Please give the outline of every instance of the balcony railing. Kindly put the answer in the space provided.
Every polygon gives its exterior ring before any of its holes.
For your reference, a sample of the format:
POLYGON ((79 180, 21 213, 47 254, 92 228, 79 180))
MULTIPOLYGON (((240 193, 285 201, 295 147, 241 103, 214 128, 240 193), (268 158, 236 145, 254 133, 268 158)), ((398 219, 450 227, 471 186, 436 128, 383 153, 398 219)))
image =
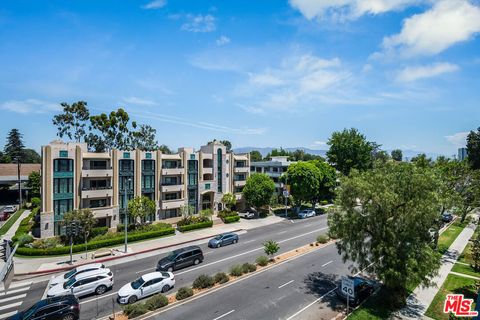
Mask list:
POLYGON ((82 187, 82 191, 88 191, 101 190, 105 190, 112 189, 112 186, 107 186, 103 187, 82 187))

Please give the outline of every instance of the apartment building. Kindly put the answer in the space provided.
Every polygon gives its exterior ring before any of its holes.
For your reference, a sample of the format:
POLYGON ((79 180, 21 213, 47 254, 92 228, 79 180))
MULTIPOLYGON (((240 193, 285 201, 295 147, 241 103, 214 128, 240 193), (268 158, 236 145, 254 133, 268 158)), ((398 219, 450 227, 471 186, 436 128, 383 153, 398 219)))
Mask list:
POLYGON ((287 160, 289 156, 275 156, 270 158, 272 160, 265 161, 253 162, 251 163, 250 172, 253 173, 264 173, 271 177, 275 183, 276 188, 274 192, 279 196, 282 192, 283 186, 279 179, 282 174, 287 171, 288 167, 292 164, 297 162, 287 160))
POLYGON ((137 196, 145 196, 155 201, 157 208, 156 213, 146 219, 152 222, 162 220, 173 222, 180 218, 182 206, 192 206, 197 211, 210 208, 217 212, 223 209, 221 201, 224 193, 232 193, 236 196, 238 209, 245 207, 241 192, 250 173, 250 154, 236 154, 226 150, 225 146, 215 141, 196 150, 192 148, 179 148, 177 153, 167 155, 157 150, 152 152, 137 150, 129 151, 113 150, 103 153, 89 152, 85 143, 67 143, 55 141, 42 147, 42 192, 41 237, 50 237, 64 233, 63 215, 72 209, 91 208, 97 219, 98 225, 113 228, 118 224, 124 222, 125 196, 129 200, 137 196))

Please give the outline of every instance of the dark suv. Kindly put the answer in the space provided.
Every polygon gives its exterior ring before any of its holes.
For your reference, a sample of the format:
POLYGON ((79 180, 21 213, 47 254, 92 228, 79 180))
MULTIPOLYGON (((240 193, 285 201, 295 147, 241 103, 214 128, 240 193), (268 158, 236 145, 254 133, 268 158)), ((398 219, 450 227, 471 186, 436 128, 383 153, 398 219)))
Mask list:
POLYGON ((178 249, 171 252, 168 256, 163 258, 158 262, 156 270, 159 271, 164 271, 173 272, 171 271, 194 265, 196 265, 202 262, 204 258, 202 251, 199 246, 190 246, 184 248, 178 249))
POLYGON ((73 295, 65 295, 41 300, 27 310, 19 312, 6 320, 78 320, 79 318, 80 308, 78 299, 73 295))

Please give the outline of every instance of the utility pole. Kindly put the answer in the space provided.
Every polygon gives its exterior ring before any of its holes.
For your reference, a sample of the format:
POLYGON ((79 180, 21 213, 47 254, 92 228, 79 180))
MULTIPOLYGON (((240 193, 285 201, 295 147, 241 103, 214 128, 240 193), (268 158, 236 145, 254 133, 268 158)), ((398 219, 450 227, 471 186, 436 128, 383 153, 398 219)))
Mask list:
POLYGON ((18 182, 19 200, 19 209, 21 208, 22 204, 22 199, 21 182, 21 178, 20 171, 21 173, 20 157, 16 157, 17 163, 17 172, 18 182))

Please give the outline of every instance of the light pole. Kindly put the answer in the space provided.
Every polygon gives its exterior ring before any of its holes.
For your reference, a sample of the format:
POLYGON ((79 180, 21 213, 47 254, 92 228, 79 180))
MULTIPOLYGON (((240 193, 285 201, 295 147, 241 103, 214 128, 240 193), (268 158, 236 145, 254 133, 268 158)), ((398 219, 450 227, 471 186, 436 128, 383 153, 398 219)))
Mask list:
POLYGON ((131 178, 126 178, 125 176, 124 181, 124 223, 125 243, 125 253, 127 253, 128 239, 127 241, 128 235, 127 237, 128 229, 127 231, 128 219, 128 209, 127 186, 127 182, 129 183, 131 182, 131 178))

